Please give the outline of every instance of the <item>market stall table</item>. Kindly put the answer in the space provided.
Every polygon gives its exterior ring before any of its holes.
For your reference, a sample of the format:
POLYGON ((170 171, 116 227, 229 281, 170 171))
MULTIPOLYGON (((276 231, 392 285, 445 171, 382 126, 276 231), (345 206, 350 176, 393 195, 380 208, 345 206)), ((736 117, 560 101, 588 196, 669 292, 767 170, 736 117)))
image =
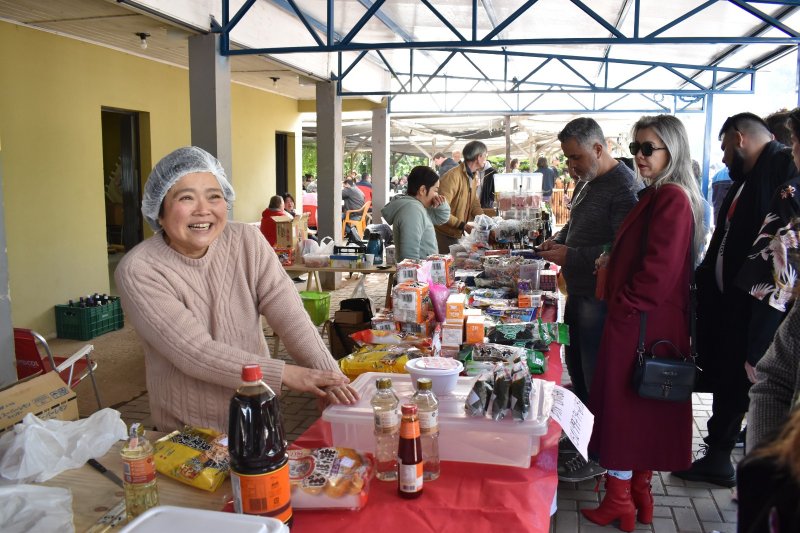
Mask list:
MULTIPOLYGON (((403 500, 397 494, 396 483, 372 480, 368 503, 361 511, 297 511, 294 515, 293 533, 314 532, 362 532, 380 528, 382 533, 403 532, 495 531, 500 528, 513 532, 548 532, 552 505, 558 482, 556 474, 557 445, 561 430, 556 422, 550 421, 548 433, 541 439, 541 452, 531 459, 531 468, 525 468, 442 461, 440 479, 425 485, 424 494, 418 500, 403 500)), ((42 485, 70 488, 72 493, 75 531, 85 531, 93 527, 123 499, 123 490, 88 464, 78 468, 64 472, 42 485)), ((232 497, 230 479, 226 480, 218 490, 212 493, 193 488, 159 474, 158 479, 160 504, 214 510, 221 510, 232 497)), ((330 446, 330 425, 318 419, 293 445, 304 447, 330 446)), ((541 377, 559 383, 561 376, 560 346, 553 343, 547 355, 547 372, 541 377)), ((125 441, 120 441, 98 461, 107 469, 120 475, 123 471, 119 453, 125 441)), ((547 307, 544 314, 545 320, 555 320, 555 308, 547 307)), ((150 433, 149 438, 156 440, 162 434, 150 433)))
MULTIPOLYGON (((358 512, 332 511, 299 511, 295 513, 293 533, 315 533, 321 531, 336 533, 371 531, 380 528, 381 533, 491 531, 543 533, 549 530, 551 511, 558 483, 556 472, 560 426, 551 420, 547 434, 541 439, 541 452, 532 458, 530 468, 525 468, 442 461, 440 478, 424 485, 424 494, 416 500, 405 500, 397 496, 397 482, 383 482, 372 479, 367 505, 358 512)), ((319 419, 295 441, 294 446, 310 448, 332 445, 330 424, 319 419)), ((560 384, 562 372, 559 344, 550 345, 546 374, 540 377, 560 384)), ((550 321, 555 320, 555 307, 547 306, 543 318, 550 321)))
POLYGON ((298 274, 307 273, 308 275, 306 290, 314 290, 315 284, 318 291, 322 290, 322 285, 319 277, 319 273, 333 272, 344 273, 353 272, 363 274, 353 291, 353 295, 356 295, 359 291, 363 291, 363 284, 366 276, 370 274, 388 274, 386 297, 386 302, 391 302, 391 290, 394 282, 394 278, 396 271, 396 265, 387 266, 351 267, 311 267, 303 265, 292 265, 283 267, 285 271, 292 274, 298 274))

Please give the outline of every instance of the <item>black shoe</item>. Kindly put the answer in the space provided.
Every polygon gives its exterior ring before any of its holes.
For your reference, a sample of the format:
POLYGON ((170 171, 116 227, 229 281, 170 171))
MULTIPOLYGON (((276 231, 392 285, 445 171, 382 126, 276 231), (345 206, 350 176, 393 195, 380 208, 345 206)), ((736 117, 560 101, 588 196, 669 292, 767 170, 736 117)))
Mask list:
POLYGON ((306 281, 306 280, 300 277, 294 277, 293 279, 292 277, 292 282, 297 283, 301 283, 306 281))
POLYGON ((560 455, 557 468, 558 480, 568 482, 578 482, 590 479, 606 473, 606 469, 602 467, 595 461, 586 461, 579 453, 571 456, 560 455))
POLYGON ((684 471, 672 472, 672 475, 684 480, 710 483, 728 488, 733 488, 736 484, 736 475, 735 470, 730 461, 730 452, 718 451, 714 450, 703 444, 700 451, 706 455, 693 462, 690 468, 684 471))

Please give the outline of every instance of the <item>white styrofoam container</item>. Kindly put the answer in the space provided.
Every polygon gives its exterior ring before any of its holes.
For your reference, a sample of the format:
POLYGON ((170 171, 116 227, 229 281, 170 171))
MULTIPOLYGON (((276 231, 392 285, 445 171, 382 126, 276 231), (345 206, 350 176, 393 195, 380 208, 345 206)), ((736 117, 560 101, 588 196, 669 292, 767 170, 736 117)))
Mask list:
POLYGON ((190 531, 198 533, 289 533, 289 528, 279 520, 272 518, 224 512, 172 506, 157 506, 148 510, 129 523, 122 529, 120 533, 161 533, 167 531, 190 531))
MULTIPOLYGON (((539 452, 540 438, 546 433, 548 416, 538 416, 521 422, 513 420, 510 414, 498 422, 488 417, 470 417, 465 410, 465 401, 475 382, 476 377, 459 377, 457 385, 451 393, 439 396, 439 447, 441 460, 514 466, 526 468, 530 466, 530 459, 539 452)), ((331 405, 322 413, 322 418, 331 423, 333 445, 374 453, 375 449, 373 412, 370 403, 375 391, 375 380, 380 377, 390 377, 401 404, 409 402, 414 392, 410 376, 403 374, 364 373, 350 384, 359 392, 360 400, 354 405, 331 405)))

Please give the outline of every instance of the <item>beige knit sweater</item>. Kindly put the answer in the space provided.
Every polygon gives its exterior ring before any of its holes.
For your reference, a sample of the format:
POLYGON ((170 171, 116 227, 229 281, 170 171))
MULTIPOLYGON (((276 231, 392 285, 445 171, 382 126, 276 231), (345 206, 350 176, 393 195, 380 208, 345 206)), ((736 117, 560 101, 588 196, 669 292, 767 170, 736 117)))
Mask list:
POLYGON ((124 311, 143 343, 146 366, 146 378, 152 418, 159 430, 169 431, 187 424, 227 431, 229 401, 239 384, 242 364, 260 363, 267 383, 279 394, 284 362, 271 358, 262 330, 260 316, 264 316, 287 348, 289 354, 302 366, 339 371, 338 367, 305 310, 296 289, 257 227, 230 221, 202 259, 191 259, 170 248, 160 233, 141 243, 123 258, 115 273, 124 311))

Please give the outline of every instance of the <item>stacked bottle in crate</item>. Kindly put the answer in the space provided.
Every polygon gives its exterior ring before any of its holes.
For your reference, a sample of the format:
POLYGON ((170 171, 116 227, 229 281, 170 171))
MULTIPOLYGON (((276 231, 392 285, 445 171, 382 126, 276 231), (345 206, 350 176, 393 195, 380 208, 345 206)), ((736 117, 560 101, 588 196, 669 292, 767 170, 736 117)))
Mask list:
POLYGON ((82 296, 75 300, 71 300, 65 305, 55 305, 57 335, 60 338, 82 340, 88 340, 108 332, 120 329, 125 325, 119 297, 105 294, 94 293, 85 297, 82 296))

